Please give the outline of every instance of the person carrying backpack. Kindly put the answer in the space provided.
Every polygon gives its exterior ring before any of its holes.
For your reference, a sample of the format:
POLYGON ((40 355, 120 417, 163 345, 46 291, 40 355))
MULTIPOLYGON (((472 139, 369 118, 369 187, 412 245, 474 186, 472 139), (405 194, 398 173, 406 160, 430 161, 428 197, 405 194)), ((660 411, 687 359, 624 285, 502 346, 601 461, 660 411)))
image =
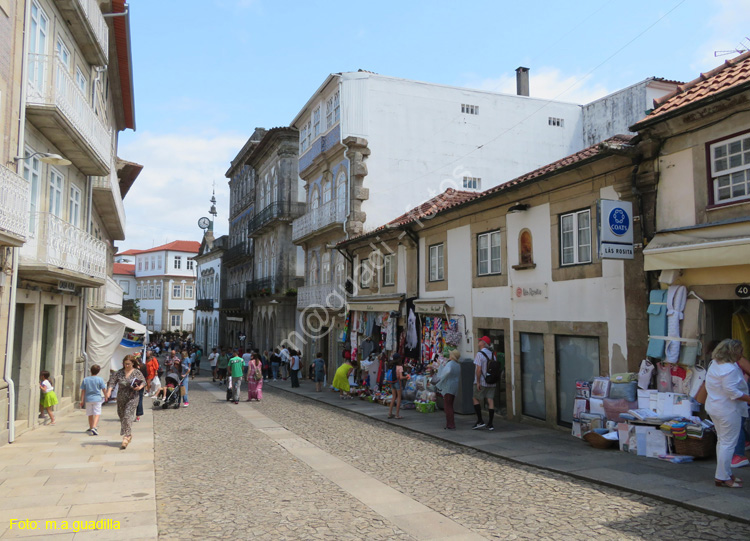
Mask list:
POLYGON ((472 428, 477 429, 486 428, 492 432, 494 429, 493 423, 494 413, 494 398, 495 390, 500 378, 500 367, 495 355, 489 348, 491 341, 489 337, 483 336, 479 342, 479 351, 474 359, 475 371, 473 402, 475 412, 477 416, 477 421, 472 428), (489 416, 489 422, 485 425, 482 414, 482 404, 483 400, 487 400, 489 416))

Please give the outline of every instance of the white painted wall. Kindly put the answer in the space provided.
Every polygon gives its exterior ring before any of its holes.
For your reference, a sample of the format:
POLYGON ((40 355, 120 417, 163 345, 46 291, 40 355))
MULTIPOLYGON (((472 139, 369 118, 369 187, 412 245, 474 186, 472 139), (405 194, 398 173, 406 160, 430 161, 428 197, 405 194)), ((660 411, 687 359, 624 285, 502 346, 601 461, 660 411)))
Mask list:
POLYGON ((682 151, 659 157, 659 178, 658 195, 656 203, 657 230, 696 225, 695 212, 696 207, 694 185, 692 147, 682 151))
POLYGON ((134 299, 136 291, 136 278, 132 275, 122 275, 117 274, 113 275, 114 279, 123 290, 123 299, 125 300, 134 299), (127 286, 125 285, 127 282, 127 286))

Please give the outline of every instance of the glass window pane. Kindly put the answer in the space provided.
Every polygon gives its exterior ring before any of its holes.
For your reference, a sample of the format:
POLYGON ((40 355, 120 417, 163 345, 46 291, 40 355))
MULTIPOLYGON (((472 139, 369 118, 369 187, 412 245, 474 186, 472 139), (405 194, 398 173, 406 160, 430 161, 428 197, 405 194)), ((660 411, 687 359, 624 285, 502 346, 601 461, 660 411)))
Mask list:
POLYGON ((742 148, 741 142, 739 141, 734 141, 729 144, 729 154, 735 154, 741 152, 742 148))
POLYGON ((520 333, 522 385, 522 414, 544 420, 546 419, 546 407, 544 361, 544 347, 542 334, 520 333))
POLYGON ((714 148, 714 158, 720 158, 726 156, 726 145, 722 145, 714 148))
POLYGON ((731 168, 738 167, 742 165, 742 156, 739 154, 735 154, 737 155, 732 155, 729 159, 729 167, 731 168))
POLYGON ((581 380, 590 381, 599 374, 599 345, 598 338, 567 336, 555 336, 555 342, 557 363, 558 421, 562 424, 571 424, 573 420, 573 411, 576 385, 576 381, 581 380))
POLYGON ((727 160, 726 158, 722 158, 715 161, 715 171, 723 171, 727 169, 727 160))

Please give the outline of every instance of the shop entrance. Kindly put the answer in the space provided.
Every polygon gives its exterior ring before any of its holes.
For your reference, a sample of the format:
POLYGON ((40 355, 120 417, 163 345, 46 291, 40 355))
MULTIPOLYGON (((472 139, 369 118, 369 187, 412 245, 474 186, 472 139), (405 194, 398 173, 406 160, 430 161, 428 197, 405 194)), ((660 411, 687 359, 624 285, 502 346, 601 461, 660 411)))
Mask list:
POLYGON ((546 399, 544 355, 544 335, 535 333, 520 333, 520 349, 522 392, 521 396, 522 402, 522 414, 542 420, 546 420, 546 399))
POLYGON ((745 358, 750 355, 750 332, 746 331, 747 327, 745 323, 750 321, 750 300, 741 299, 705 301, 707 319, 705 348, 706 358, 710 358, 714 346, 723 339, 730 338, 743 342, 745 358))
POLYGON ((563 336, 555 336, 557 388, 557 420, 559 425, 572 427, 576 381, 580 380, 591 381, 599 375, 599 339, 595 337, 563 336))

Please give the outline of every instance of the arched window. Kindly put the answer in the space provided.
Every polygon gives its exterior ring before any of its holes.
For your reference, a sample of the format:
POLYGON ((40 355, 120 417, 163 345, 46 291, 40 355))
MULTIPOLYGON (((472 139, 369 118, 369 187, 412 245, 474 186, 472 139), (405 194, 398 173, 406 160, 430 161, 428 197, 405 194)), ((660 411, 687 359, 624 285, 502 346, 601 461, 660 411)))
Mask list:
POLYGON ((348 192, 347 187, 347 180, 346 171, 342 169, 342 170, 338 175, 336 181, 337 214, 339 219, 343 219, 346 212, 348 192))
POLYGON ((267 277, 270 275, 269 272, 269 247, 267 241, 264 245, 263 252, 264 253, 263 258, 263 277, 267 277))
POLYGON ((271 199, 272 201, 271 192, 271 187, 270 183, 268 179, 266 179, 265 185, 265 189, 266 195, 264 203, 264 208, 270 205, 271 199))
POLYGON ((265 191, 265 183, 260 183, 260 194, 259 200, 262 206, 263 201, 264 201, 266 196, 265 191))
POLYGON ((317 259, 316 254, 311 252, 309 255, 310 259, 309 264, 309 279, 310 285, 317 285, 318 283, 319 272, 318 263, 317 259))
POLYGON ((325 204, 331 201, 332 197, 332 182, 327 178, 323 180, 322 186, 323 198, 322 203, 325 204))
POLYGON ((334 275, 334 283, 339 286, 343 286, 344 282, 345 270, 345 262, 343 256, 337 253, 334 253, 335 258, 334 275))
POLYGON ((325 251, 321 257, 321 283, 326 284, 330 283, 331 278, 330 253, 325 251))
POLYGON ((318 188, 315 186, 312 191, 310 197, 310 209, 313 210, 318 208, 320 204, 320 197, 318 188))
POLYGON ((279 195, 278 174, 274 173, 271 191, 271 201, 277 201, 281 199, 279 195))
POLYGON ((272 239, 270 245, 270 256, 269 254, 270 262, 270 276, 275 279, 276 271, 276 252, 275 241, 276 240, 272 239))

